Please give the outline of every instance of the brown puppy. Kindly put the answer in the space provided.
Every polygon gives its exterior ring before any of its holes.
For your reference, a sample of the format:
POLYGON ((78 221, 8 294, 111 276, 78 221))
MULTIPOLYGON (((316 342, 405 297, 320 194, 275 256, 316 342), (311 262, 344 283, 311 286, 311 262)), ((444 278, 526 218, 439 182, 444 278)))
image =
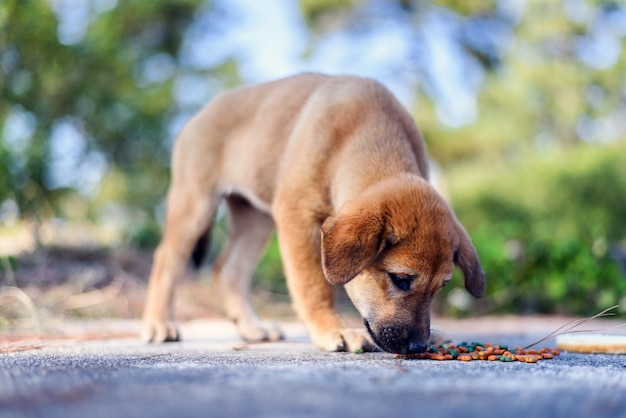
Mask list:
POLYGON ((250 303, 250 278, 268 238, 276 226, 285 272, 295 309, 308 328, 315 344, 327 351, 372 349, 364 331, 345 328, 333 306, 333 285, 344 285, 364 320, 369 335, 380 349, 395 353, 423 352, 430 337, 429 309, 434 296, 451 278, 455 263, 463 271, 465 286, 476 298, 483 294, 485 281, 470 239, 448 206, 428 182, 426 149, 414 121, 389 91, 375 81, 356 77, 304 74, 252 87, 245 87, 222 94, 190 120, 181 133, 174 150, 164 238, 156 251, 144 317, 144 339, 156 342, 179 339, 172 315, 173 283, 182 272, 196 243, 209 229, 221 199, 226 200, 231 222, 229 242, 214 266, 214 275, 221 289, 228 317, 234 320, 244 340, 275 340, 282 337, 276 326, 259 321, 250 303))

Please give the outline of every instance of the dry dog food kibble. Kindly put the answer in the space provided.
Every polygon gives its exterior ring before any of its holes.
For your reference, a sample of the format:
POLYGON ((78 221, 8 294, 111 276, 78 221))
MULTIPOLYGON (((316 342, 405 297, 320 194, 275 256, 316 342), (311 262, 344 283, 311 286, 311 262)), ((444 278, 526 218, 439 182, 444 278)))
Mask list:
POLYGON ((535 363, 540 360, 547 359, 552 359, 560 354, 559 350, 555 348, 542 348, 538 350, 532 349, 524 349, 520 347, 510 348, 506 345, 502 344, 499 345, 495 344, 472 342, 471 343, 463 342, 457 345, 451 343, 447 343, 440 345, 430 345, 425 353, 416 354, 396 355, 397 357, 411 359, 449 360, 470 361, 478 360, 508 362, 517 361, 529 363, 535 363))

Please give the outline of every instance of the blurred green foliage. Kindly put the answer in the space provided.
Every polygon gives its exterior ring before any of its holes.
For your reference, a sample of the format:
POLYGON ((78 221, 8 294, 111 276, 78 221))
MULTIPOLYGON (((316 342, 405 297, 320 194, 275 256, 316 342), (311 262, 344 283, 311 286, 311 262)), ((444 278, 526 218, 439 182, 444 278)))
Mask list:
POLYGON ((471 179, 458 179, 452 190, 456 212, 472 235, 488 280, 488 302, 483 304, 484 308, 513 312, 521 310, 532 312, 592 314, 621 302, 626 294, 626 278, 615 260, 616 252, 626 233, 626 165, 623 157, 626 153, 626 141, 610 145, 599 147, 581 145, 556 158, 534 161, 498 168, 488 167, 471 179))
POLYGON ((256 285, 267 291, 280 294, 286 294, 288 290, 282 267, 279 245, 275 235, 270 241, 262 258, 255 272, 255 276, 254 277, 256 285))
POLYGON ((147 220, 147 221, 137 224, 136 227, 128 231, 128 237, 127 239, 133 246, 144 249, 154 249, 160 241, 162 234, 161 225, 152 220, 147 220))
POLYGON ((334 18, 339 13, 352 9, 352 7, 361 2, 361 0, 299 0, 300 7, 308 25, 315 27, 323 26, 323 22, 325 18, 334 18))
POLYGON ((111 204, 123 206, 131 218, 138 214, 154 216, 154 209, 163 199, 169 179, 168 165, 171 143, 170 125, 179 115, 196 111, 175 101, 176 82, 182 77, 196 75, 215 79, 219 85, 237 78, 236 69, 227 62, 217 64, 212 68, 192 68, 181 57, 184 36, 203 0, 154 1, 150 0, 121 1, 112 3, 89 1, 68 6, 74 10, 63 9, 63 3, 44 0, 4 0, 0 5, 0 121, 3 139, 0 143, 0 202, 9 199, 16 201, 24 217, 72 216, 65 203, 79 191, 90 204, 79 215, 95 219, 101 210, 111 204), (90 188, 86 179, 92 170, 103 178, 96 188, 90 188), (55 168, 63 159, 67 164, 65 178, 58 178, 55 168))

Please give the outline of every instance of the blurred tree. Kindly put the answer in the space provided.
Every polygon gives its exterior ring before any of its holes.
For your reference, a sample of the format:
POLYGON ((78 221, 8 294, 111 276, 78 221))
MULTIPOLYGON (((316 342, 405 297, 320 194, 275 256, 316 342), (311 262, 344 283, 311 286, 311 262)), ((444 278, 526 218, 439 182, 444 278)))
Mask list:
MULTIPOLYGON (((547 153, 582 142, 611 141, 624 136, 626 129, 619 121, 625 112, 626 58, 622 45, 626 30, 626 4, 609 0, 589 3, 583 0, 511 2, 488 0, 459 1, 455 0, 433 1, 401 0, 388 1, 366 0, 311 2, 300 0, 301 8, 314 33, 319 34, 311 41, 318 44, 333 32, 344 32, 358 38, 369 32, 376 32, 390 22, 407 30, 402 32, 408 40, 408 51, 397 49, 406 66, 416 75, 414 89, 418 98, 415 114, 429 144, 430 153, 439 164, 456 166, 467 159, 507 162, 519 158, 520 152, 547 153), (449 99, 436 85, 440 82, 432 71, 443 73, 442 81, 450 83, 455 78, 454 67, 459 67, 465 75, 460 91, 480 79, 472 92, 478 100, 476 117, 459 124, 449 124, 437 109, 449 99), (452 59, 442 64, 435 64, 437 50, 453 50, 452 59), (436 32, 439 41, 434 48, 428 48, 430 32, 436 32)), ((450 100, 461 101, 462 90, 450 100)))
POLYGON ((480 114, 475 125, 441 135, 433 130, 431 147, 446 166, 452 199, 458 213, 470 230, 477 231, 477 245, 488 257, 487 272, 492 278, 491 291, 503 297, 500 302, 543 312, 559 311, 589 314, 613 304, 626 302, 626 279, 615 260, 623 259, 626 252, 626 123, 626 55, 622 46, 626 32, 626 6, 612 2, 548 2, 530 1, 516 29, 516 43, 503 57, 503 67, 487 75, 479 100, 480 114))
POLYGON ((16 201, 24 217, 60 215, 67 216, 68 198, 77 193, 90 196, 91 214, 107 202, 123 203, 131 212, 153 214, 154 207, 162 201, 167 185, 171 130, 180 115, 195 110, 198 106, 188 106, 184 84, 189 77, 199 75, 219 86, 235 84, 238 80, 236 65, 229 61, 202 67, 194 66, 183 37, 193 28, 195 15, 202 13, 205 22, 222 18, 209 3, 198 0, 142 0, 109 2, 93 0, 79 2, 38 0, 6 0, 0 4, 0 201, 16 201))

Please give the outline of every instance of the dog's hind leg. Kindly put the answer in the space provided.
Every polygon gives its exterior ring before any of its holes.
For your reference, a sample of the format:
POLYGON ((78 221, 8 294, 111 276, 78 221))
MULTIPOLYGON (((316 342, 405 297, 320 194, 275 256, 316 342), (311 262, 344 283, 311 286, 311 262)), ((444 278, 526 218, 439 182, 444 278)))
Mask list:
POLYGON ((178 331, 174 323, 173 306, 174 286, 177 279, 183 275, 196 242, 209 228, 219 202, 219 196, 211 196, 194 187, 190 182, 178 180, 173 182, 168 195, 166 220, 163 237, 156 251, 149 283, 146 304, 143 317, 142 339, 151 342, 178 341, 179 337, 178 331))
POLYGON ((282 339, 282 335, 277 325, 270 322, 262 322, 257 316, 251 302, 251 281, 253 273, 267 242, 273 231, 275 226, 271 217, 253 207, 247 200, 235 195, 231 195, 225 198, 227 203, 230 222, 228 241, 225 248, 214 264, 213 275, 221 291, 227 316, 234 321, 242 338, 248 341, 272 341, 282 339))

